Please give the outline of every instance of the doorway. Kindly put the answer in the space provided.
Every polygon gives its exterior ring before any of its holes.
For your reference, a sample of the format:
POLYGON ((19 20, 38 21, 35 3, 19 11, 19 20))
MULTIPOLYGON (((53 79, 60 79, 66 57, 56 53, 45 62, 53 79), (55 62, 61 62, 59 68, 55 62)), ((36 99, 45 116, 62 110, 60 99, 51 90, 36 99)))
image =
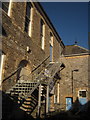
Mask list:
POLYGON ((66 97, 66 110, 70 110, 72 106, 72 97, 66 97))
POLYGON ((31 81, 32 76, 31 73, 31 69, 28 61, 27 60, 23 60, 19 63, 18 67, 22 67, 18 70, 17 77, 17 82, 19 80, 21 82, 31 81))

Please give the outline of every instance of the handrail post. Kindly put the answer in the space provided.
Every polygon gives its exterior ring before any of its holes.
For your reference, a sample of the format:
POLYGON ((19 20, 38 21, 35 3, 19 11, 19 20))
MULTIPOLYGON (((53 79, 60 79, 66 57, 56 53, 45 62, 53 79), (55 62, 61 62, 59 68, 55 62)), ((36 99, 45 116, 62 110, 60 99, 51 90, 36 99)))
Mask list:
POLYGON ((49 85, 47 86, 46 97, 46 115, 48 113, 49 109, 49 85))
POLYGON ((40 117, 40 113, 41 105, 41 83, 39 86, 39 90, 38 103, 38 117, 40 117))

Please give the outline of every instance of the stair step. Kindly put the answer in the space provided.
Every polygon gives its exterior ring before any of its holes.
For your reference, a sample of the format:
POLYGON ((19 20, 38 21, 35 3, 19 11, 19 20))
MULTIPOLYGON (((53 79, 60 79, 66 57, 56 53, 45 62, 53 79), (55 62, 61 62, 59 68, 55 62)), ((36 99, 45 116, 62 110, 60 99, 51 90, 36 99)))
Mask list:
POLYGON ((21 87, 23 88, 19 87, 21 88, 13 88, 13 90, 29 90, 33 89, 29 87, 29 88, 24 87, 26 88, 21 87))
MULTIPOLYGON (((50 82, 51 84, 53 74, 55 77, 55 75, 58 70, 60 65, 58 64, 60 63, 50 63, 50 64, 46 66, 46 70, 48 70, 49 72, 49 73, 46 71, 47 76, 46 74, 45 76, 45 70, 42 71, 37 77, 36 79, 35 77, 35 81, 37 80, 38 82, 31 82, 22 80, 21 82, 19 81, 10 89, 9 90, 8 92, 7 90, 7 94, 10 94, 11 93, 12 98, 16 100, 17 100, 18 104, 21 105, 20 108, 21 109, 25 111, 29 114, 33 111, 38 103, 38 85, 40 84, 39 81, 41 80, 41 82, 48 83, 50 82)), ((44 94, 46 94, 46 88, 43 89, 45 90, 44 94)), ((43 103, 43 101, 40 102, 43 103)))
POLYGON ((49 63, 49 65, 45 68, 47 69, 51 68, 51 66, 55 63, 49 63))

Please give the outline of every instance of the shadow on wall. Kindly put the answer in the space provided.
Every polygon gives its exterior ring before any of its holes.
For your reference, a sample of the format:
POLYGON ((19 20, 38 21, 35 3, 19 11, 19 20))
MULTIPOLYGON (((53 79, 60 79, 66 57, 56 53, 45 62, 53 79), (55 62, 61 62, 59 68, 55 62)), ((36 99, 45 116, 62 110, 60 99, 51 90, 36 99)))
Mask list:
POLYGON ((26 112, 25 112, 18 107, 20 106, 7 95, 3 92, 2 93, 2 120, 34 120, 34 118, 30 115, 26 114, 26 112))
POLYGON ((55 112, 51 115, 49 115, 44 119, 42 120, 90 120, 90 114, 89 116, 90 112, 90 102, 89 100, 86 104, 82 105, 80 103, 78 99, 79 98, 77 98, 72 107, 69 111, 63 111, 56 113, 55 112))
POLYGON ((7 37, 7 34, 4 28, 0 22, 0 28, 1 32, 0 30, 0 35, 7 37))
POLYGON ((27 60, 23 60, 19 63, 18 68, 21 67, 18 71, 17 74, 17 80, 16 80, 17 82, 20 78, 20 75, 23 68, 26 67, 29 62, 27 60))

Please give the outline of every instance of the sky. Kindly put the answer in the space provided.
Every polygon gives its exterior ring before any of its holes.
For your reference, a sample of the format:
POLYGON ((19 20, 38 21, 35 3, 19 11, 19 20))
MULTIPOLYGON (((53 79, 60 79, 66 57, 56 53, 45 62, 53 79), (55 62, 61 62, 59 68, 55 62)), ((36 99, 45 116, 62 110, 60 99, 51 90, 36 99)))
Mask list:
POLYGON ((51 21, 55 28, 62 40, 65 45, 71 45, 75 44, 75 41, 77 41, 77 45, 81 46, 88 49, 88 2, 42 2, 41 5, 42 5, 44 9, 51 21))

